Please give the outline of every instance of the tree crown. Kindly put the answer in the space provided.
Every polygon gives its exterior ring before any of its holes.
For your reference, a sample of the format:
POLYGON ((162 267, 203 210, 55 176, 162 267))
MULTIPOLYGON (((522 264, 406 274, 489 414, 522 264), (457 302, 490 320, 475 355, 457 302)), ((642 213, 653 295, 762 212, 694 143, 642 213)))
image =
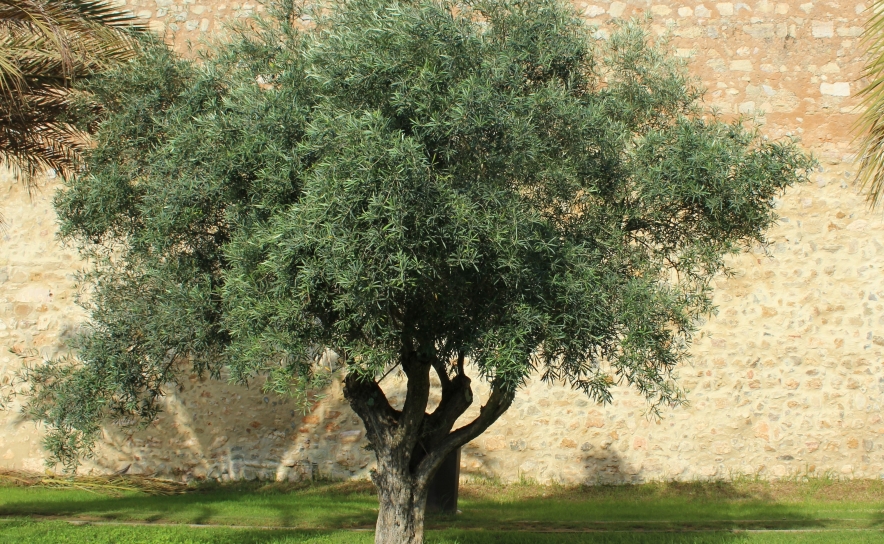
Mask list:
POLYGON ((369 381, 414 358, 430 361, 441 375, 460 373, 467 358, 495 390, 510 395, 536 371, 546 380, 567 383, 603 403, 616 383, 633 384, 654 406, 683 402, 672 372, 684 356, 700 316, 712 311, 710 280, 724 268, 724 256, 763 239, 776 217, 772 199, 790 185, 804 180, 812 162, 791 142, 768 142, 739 122, 727 123, 700 109, 701 91, 636 22, 624 24, 607 40, 598 39, 572 11, 557 0, 400 1, 348 0, 314 16, 308 29, 297 29, 298 8, 283 4, 277 19, 243 31, 200 61, 180 59, 161 46, 145 45, 135 61, 89 83, 88 89, 102 105, 102 120, 85 174, 70 181, 57 198, 62 237, 78 244, 95 266, 88 275, 90 326, 77 343, 79 365, 52 364, 33 370, 32 413, 55 428, 47 443, 61 461, 89 444, 103 417, 152 418, 157 400, 182 364, 242 381, 266 375, 266 388, 303 396, 327 379, 330 349, 350 376, 369 381))

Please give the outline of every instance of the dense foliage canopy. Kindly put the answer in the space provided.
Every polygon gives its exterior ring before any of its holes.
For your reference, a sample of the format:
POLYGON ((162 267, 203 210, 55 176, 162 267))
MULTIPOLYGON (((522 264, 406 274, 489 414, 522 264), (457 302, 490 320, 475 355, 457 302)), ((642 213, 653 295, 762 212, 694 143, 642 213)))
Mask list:
POLYGON ((77 345, 77 360, 50 364, 31 371, 32 413, 51 427, 48 444, 56 460, 70 460, 90 445, 103 420, 151 419, 167 386, 190 368, 239 381, 266 378, 265 388, 305 398, 336 369, 346 376, 348 400, 364 421, 379 462, 378 471, 421 490, 444 454, 480 434, 509 406, 516 392, 532 375, 574 386, 598 402, 608 402, 613 384, 632 384, 656 407, 684 401, 672 372, 684 357, 699 317, 711 311, 711 280, 724 266, 723 256, 764 240, 764 231, 775 222, 774 197, 804 177, 812 162, 790 142, 768 142, 740 122, 726 123, 700 109, 701 91, 637 23, 626 24, 602 41, 558 0, 348 0, 306 19, 296 7, 282 5, 278 18, 244 30, 200 60, 180 59, 162 46, 146 44, 136 59, 87 87, 102 107, 100 130, 85 174, 69 182, 56 200, 63 238, 77 244, 94 265, 86 278, 91 321, 77 345), (453 424, 472 402, 469 369, 491 385, 491 395, 476 421, 452 432, 453 424), (398 365, 409 379, 404 406, 390 407, 375 380, 398 365), (442 383, 443 399, 436 411, 425 414, 431 368, 442 383))

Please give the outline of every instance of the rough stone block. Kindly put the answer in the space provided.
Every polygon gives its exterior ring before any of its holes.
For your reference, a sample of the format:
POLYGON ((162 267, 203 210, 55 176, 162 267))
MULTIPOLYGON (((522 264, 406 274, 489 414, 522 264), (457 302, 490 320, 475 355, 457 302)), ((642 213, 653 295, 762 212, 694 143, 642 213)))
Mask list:
POLYGON ((730 16, 734 14, 734 7, 732 3, 717 3, 716 8, 721 16, 730 16))
POLYGON ((742 28, 745 33, 754 38, 759 39, 767 39, 776 37, 776 26, 772 23, 756 23, 758 24, 744 25, 742 28))
POLYGON ((711 11, 702 4, 700 4, 694 8, 694 15, 699 18, 707 18, 711 17, 711 11))
POLYGON ((838 36, 843 37, 860 37, 863 33, 864 30, 863 27, 857 26, 850 27, 838 27, 837 32, 838 36))
POLYGON ((821 83, 820 88, 820 93, 825 96, 830 96, 845 97, 850 96, 850 84, 847 82, 838 82, 834 83, 821 83))
POLYGON ((610 17, 618 18, 622 16, 626 7, 624 3, 614 1, 616 2, 612 2, 607 12, 612 16, 610 17))
POLYGON ((816 21, 816 20, 812 22, 812 36, 815 38, 830 38, 834 36, 834 26, 833 22, 829 21, 816 21))

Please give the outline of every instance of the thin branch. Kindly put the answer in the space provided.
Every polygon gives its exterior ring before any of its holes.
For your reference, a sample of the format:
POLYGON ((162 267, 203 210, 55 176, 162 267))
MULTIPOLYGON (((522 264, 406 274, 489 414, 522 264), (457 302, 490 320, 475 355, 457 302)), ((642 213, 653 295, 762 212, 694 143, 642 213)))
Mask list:
POLYGON ((438 357, 434 357, 431 363, 442 385, 442 386, 444 392, 445 387, 451 383, 451 379, 448 374, 447 370, 444 363, 438 357))
POLYGON ((379 384, 391 373, 397 368, 400 366, 401 362, 397 362, 394 366, 389 369, 381 378, 377 380, 378 385, 379 384))
POLYGON ((426 413, 431 385, 429 377, 430 362, 424 360, 413 350, 402 355, 402 367, 407 377, 407 383, 406 396, 399 421, 398 438, 398 446, 402 447, 404 451, 410 453, 418 441, 419 435, 426 413))
POLYGON ((417 481, 425 485, 433 472, 447 455, 459 447, 479 436, 498 419, 507 410, 514 400, 515 391, 504 387, 498 383, 492 383, 492 390, 487 403, 481 407, 479 415, 470 423, 447 435, 419 464, 415 473, 417 481))

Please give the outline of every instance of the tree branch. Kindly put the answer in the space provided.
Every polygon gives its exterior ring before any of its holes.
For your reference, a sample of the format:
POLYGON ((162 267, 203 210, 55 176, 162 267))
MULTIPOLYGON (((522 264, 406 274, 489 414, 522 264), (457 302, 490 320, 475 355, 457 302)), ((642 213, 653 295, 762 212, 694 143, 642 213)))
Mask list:
POLYGON ((402 354, 402 368, 407 377, 406 396, 399 422, 399 427, 395 447, 401 447, 404 455, 410 455, 419 437, 421 428, 425 417, 431 387, 429 373, 432 361, 426 361, 417 353, 413 351, 407 351, 402 354))
POLYGON ((442 387, 444 396, 444 391, 447 385, 450 385, 451 381, 444 363, 437 357, 432 358, 432 366, 440 380, 442 387))
POLYGON ((401 414, 391 406, 386 396, 375 380, 366 380, 355 374, 349 373, 344 380, 344 395, 352 408, 364 423, 368 440, 377 451, 389 450, 391 439, 390 432, 398 423, 401 414))
POLYGON ((435 410, 425 418, 418 442, 412 455, 411 466, 416 467, 424 459, 426 454, 434 450, 438 445, 449 433, 459 417, 472 405, 473 395, 470 384, 471 380, 465 375, 461 374, 450 380, 449 384, 443 387, 441 401, 435 410))
POLYGON ((507 410, 512 403, 516 392, 507 388, 495 381, 492 385, 492 390, 487 403, 481 407, 479 415, 470 423, 449 434, 434 447, 420 463, 415 471, 416 481, 421 485, 425 485, 431 475, 447 455, 456 449, 482 434, 489 427, 507 410))

